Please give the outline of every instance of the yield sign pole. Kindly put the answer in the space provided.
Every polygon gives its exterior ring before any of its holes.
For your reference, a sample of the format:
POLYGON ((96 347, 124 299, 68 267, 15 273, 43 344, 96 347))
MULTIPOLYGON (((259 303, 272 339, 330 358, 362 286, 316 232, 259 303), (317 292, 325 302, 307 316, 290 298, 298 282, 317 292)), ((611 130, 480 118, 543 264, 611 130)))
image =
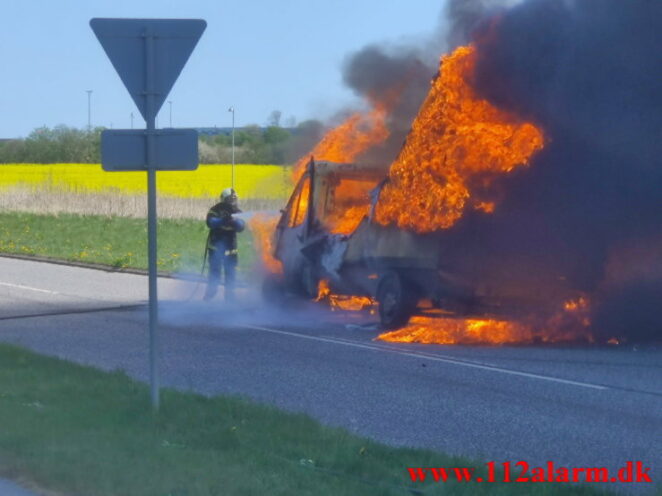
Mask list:
POLYGON ((145 30, 145 60, 146 64, 145 79, 146 119, 147 130, 146 137, 147 185, 148 197, 148 281, 149 303, 149 331, 150 391, 151 403, 154 409, 158 411, 160 404, 160 384, 158 370, 158 353, 159 349, 158 328, 157 264, 157 224, 156 195, 156 160, 154 147, 155 137, 155 120, 156 114, 154 102, 155 96, 154 73, 154 38, 148 25, 145 30))
POLYGON ((148 253, 150 390, 152 407, 158 411, 160 401, 158 365, 159 345, 158 332, 156 170, 194 170, 197 166, 197 133, 193 130, 170 130, 160 133, 156 131, 155 118, 166 97, 206 27, 206 22, 202 20, 160 19, 105 19, 97 18, 90 21, 91 26, 146 122, 146 131, 115 130, 103 131, 101 147, 103 168, 108 171, 127 170, 146 170, 148 195, 148 253))

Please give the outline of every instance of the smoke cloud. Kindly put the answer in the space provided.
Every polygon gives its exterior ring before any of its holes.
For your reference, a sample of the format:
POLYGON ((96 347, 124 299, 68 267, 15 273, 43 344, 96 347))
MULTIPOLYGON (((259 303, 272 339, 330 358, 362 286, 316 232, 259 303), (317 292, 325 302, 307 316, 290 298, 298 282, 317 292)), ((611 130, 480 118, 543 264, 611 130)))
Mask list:
POLYGON ((507 7, 518 3, 518 0, 449 0, 441 19, 439 31, 445 36, 448 49, 453 49, 460 45, 464 45, 471 41, 475 30, 485 18, 496 15, 507 7))
MULTIPOLYGON (((597 332, 633 339, 659 338, 661 326, 655 316, 658 301, 662 301, 662 201, 662 49, 662 3, 648 0, 599 0, 583 1, 561 0, 529 0, 483 23, 475 35, 479 57, 473 86, 489 101, 543 127, 549 143, 528 168, 503 181, 506 192, 497 214, 479 234, 497 245, 500 238, 503 251, 541 254, 549 267, 572 278, 574 286, 596 294, 595 324, 597 332)), ((477 219, 468 219, 460 229, 470 244, 470 230, 475 237, 477 219)))
POLYGON ((365 163, 380 164, 386 169, 397 155, 410 129, 413 121, 430 88, 430 82, 438 71, 440 56, 459 45, 468 43, 474 30, 486 16, 493 14, 508 5, 514 4, 516 0, 448 0, 442 10, 437 27, 432 35, 422 41, 416 46, 405 46, 391 45, 385 46, 369 45, 347 57, 344 65, 343 76, 344 83, 359 96, 370 102, 392 102, 387 123, 391 137, 382 145, 370 149, 360 160, 365 163))
POLYGON ((364 48, 351 56, 346 62, 343 75, 344 81, 354 92, 372 103, 377 102, 386 102, 389 106, 389 114, 386 122, 390 135, 386 143, 371 149, 362 157, 362 162, 382 165, 386 170, 400 149, 421 104, 429 89, 430 81, 436 70, 430 64, 425 62, 423 52, 413 48, 405 48, 389 49, 372 45, 364 48))

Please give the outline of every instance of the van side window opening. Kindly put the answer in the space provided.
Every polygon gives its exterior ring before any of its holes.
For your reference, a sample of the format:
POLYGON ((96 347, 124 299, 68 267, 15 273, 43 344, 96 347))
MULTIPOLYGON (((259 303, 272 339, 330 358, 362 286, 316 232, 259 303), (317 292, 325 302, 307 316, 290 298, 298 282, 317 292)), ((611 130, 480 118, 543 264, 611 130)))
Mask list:
POLYGON ((297 187, 297 193, 293 196, 293 200, 288 213, 288 228, 296 227, 302 224, 305 219, 307 213, 310 187, 310 181, 309 177, 304 177, 297 187))
POLYGON ((357 227, 361 219, 368 214, 370 202, 370 191, 376 186, 375 181, 362 179, 343 178, 338 180, 328 182, 328 186, 324 200, 322 212, 318 212, 318 217, 331 232, 347 234, 357 227))

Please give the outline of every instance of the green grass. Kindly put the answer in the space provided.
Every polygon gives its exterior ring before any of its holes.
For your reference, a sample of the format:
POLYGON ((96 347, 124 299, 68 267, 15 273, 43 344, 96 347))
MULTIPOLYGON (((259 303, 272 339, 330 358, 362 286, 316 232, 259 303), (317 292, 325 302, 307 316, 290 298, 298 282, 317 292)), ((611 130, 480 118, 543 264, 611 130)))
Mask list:
MULTIPOLYGON (((145 220, 132 218, 67 214, 45 215, 17 212, 2 212, 0 216, 0 252, 43 256, 67 260, 98 263, 120 268, 147 269, 147 229, 145 220)), ((160 219, 158 223, 158 270, 172 272, 177 271, 198 272, 201 268, 207 232, 204 221, 188 220, 160 219)), ((239 269, 244 270, 252 265, 254 258, 251 234, 247 231, 239 235, 239 269)))
POLYGON ((413 494, 403 488, 411 487, 426 494, 601 494, 592 488, 537 484, 412 484, 405 467, 447 467, 480 466, 475 462, 420 450, 391 448, 353 435, 342 429, 325 427, 304 415, 286 413, 236 397, 208 397, 169 390, 163 390, 161 411, 157 415, 150 412, 147 386, 130 379, 121 372, 109 373, 34 354, 12 346, 0 344, 0 476, 31 481, 38 486, 70 495, 192 496, 205 495, 399 495, 413 494))

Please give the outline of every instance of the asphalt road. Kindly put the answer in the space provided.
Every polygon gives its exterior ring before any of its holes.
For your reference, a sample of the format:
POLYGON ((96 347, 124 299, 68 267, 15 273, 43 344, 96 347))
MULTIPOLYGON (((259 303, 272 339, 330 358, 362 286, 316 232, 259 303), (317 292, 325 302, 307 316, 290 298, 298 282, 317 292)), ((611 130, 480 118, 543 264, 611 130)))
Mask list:
MULTIPOLYGON (((305 412, 327 424, 336 425, 393 445, 422 447, 498 463, 524 460, 534 467, 553 460, 556 466, 621 468, 627 461, 642 461, 657 484, 662 481, 662 351, 659 347, 474 347, 389 344, 373 340, 378 333, 364 318, 330 311, 311 306, 282 309, 267 308, 251 290, 243 291, 231 309, 218 300, 207 304, 198 300, 203 289, 187 282, 161 278, 159 282, 161 326, 161 372, 164 385, 210 394, 223 393, 237 394, 292 411, 305 412)), ((0 258, 0 339, 44 353, 110 370, 120 368, 142 381, 148 379, 146 277, 42 263, 0 258)), ((618 485, 620 491, 652 488, 618 485)))

